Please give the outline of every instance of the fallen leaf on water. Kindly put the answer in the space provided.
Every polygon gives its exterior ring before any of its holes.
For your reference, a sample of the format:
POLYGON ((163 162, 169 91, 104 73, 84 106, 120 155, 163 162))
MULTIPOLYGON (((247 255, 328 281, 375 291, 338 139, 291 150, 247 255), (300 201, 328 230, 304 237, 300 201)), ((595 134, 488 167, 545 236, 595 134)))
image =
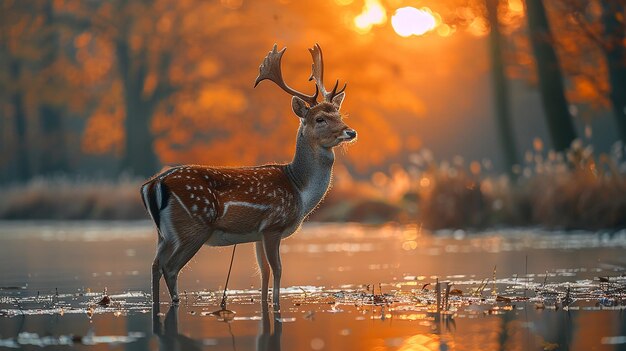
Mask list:
POLYGON ((97 302, 97 305, 102 306, 108 306, 111 302, 111 300, 109 296, 108 295, 104 295, 101 299, 101 300, 97 302))
POLYGON ((463 292, 459 289, 452 289, 449 293, 449 295, 454 296, 462 296, 463 294, 463 292))
POLYGON ((499 302, 503 302, 510 303, 511 301, 511 299, 510 298, 498 295, 496 298, 496 301, 499 302))
POLYGON ((235 312, 225 309, 221 309, 210 314, 217 316, 220 320, 226 321, 230 321, 234 319, 235 312))

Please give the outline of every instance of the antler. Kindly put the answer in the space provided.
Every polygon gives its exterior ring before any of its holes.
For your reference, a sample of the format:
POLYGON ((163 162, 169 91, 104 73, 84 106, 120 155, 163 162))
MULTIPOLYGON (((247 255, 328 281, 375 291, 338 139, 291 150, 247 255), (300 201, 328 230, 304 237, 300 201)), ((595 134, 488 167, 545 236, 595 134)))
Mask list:
POLYGON ((286 48, 284 48, 280 51, 277 51, 277 46, 275 43, 271 52, 269 52, 262 63, 259 68, 260 70, 259 74, 255 81, 254 88, 263 80, 268 79, 272 81, 289 94, 300 98, 312 106, 317 104, 317 99, 319 91, 316 84, 316 90, 314 95, 307 95, 290 88, 283 80, 281 66, 281 60, 286 48))
POLYGON ((323 57, 322 52, 320 46, 316 43, 313 48, 309 48, 313 61, 312 68, 312 72, 309 80, 315 80, 317 86, 321 92, 324 97, 325 101, 330 102, 332 101, 333 97, 343 92, 347 86, 346 82, 341 90, 337 91, 339 81, 337 80, 331 92, 330 93, 325 89, 323 81, 323 57))

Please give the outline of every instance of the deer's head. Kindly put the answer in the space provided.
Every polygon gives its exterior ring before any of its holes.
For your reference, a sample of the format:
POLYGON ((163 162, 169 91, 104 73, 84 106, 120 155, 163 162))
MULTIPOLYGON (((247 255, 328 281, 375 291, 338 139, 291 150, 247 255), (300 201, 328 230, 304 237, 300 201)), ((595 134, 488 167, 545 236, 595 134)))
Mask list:
POLYGON ((314 95, 307 95, 291 88, 284 82, 281 69, 281 60, 286 48, 278 52, 275 44, 260 66, 260 72, 255 82, 255 88, 263 79, 269 79, 292 96, 292 108, 295 114, 300 118, 302 126, 302 133, 306 140, 325 148, 332 148, 342 143, 356 140, 357 132, 345 124, 339 109, 345 97, 345 86, 337 92, 338 80, 330 92, 325 89, 323 82, 323 59, 321 49, 317 43, 313 48, 309 49, 313 59, 312 72, 309 80, 315 80, 316 88, 314 95), (321 91, 322 101, 317 101, 321 91))

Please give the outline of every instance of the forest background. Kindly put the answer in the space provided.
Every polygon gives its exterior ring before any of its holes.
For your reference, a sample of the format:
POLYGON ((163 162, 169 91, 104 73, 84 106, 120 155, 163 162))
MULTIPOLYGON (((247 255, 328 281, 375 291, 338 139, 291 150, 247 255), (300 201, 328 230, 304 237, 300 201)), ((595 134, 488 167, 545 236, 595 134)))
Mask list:
POLYGON ((251 1, 239 0, 203 1, 199 0, 85 1, 70 0, 2 1, 0 7, 0 217, 11 219, 145 219, 138 192, 139 184, 165 166, 187 163, 232 166, 291 161, 298 122, 290 110, 289 96, 269 84, 252 88, 262 58, 274 43, 288 48, 282 67, 288 84, 309 92, 310 57, 306 49, 319 42, 324 51, 327 78, 349 83, 343 110, 350 126, 359 131, 359 142, 339 151, 331 195, 312 218, 319 220, 375 222, 416 222, 431 228, 478 228, 503 225, 538 225, 563 228, 623 228, 626 224, 626 164, 623 157, 626 132, 626 0, 420 0, 251 1))

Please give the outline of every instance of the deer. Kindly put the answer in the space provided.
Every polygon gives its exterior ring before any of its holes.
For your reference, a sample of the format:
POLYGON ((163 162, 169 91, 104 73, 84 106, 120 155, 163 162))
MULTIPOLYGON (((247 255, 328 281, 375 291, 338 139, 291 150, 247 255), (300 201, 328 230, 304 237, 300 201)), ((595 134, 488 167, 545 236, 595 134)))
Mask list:
POLYGON ((261 301, 268 303, 270 268, 273 277, 272 302, 275 311, 280 311, 280 288, 282 269, 280 254, 280 241, 292 235, 301 227, 305 218, 317 207, 329 189, 335 157, 333 149, 340 145, 355 142, 358 133, 344 122, 340 109, 345 96, 346 84, 338 91, 338 79, 331 91, 326 90, 323 81, 323 58, 320 46, 316 44, 309 51, 313 59, 311 78, 315 84, 315 94, 307 95, 288 86, 283 79, 281 61, 286 47, 278 52, 275 44, 259 66, 259 74, 254 83, 255 89, 262 80, 270 80, 291 96, 291 108, 300 121, 296 139, 296 149, 291 163, 234 168, 187 165, 172 167, 152 177, 140 187, 143 203, 157 229, 157 250, 152 266, 152 297, 154 305, 159 306, 159 283, 163 276, 173 305, 179 303, 179 297, 177 282, 180 271, 203 245, 220 247, 255 242, 255 251, 261 278, 261 301))

